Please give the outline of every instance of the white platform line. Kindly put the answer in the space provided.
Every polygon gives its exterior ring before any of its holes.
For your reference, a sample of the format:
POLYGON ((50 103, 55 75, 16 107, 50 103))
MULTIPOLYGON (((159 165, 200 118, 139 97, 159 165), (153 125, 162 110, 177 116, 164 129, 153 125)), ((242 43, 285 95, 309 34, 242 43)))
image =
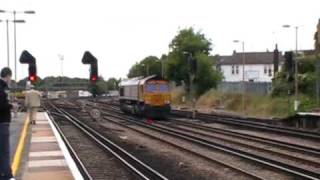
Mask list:
POLYGON ((39 124, 49 124, 49 122, 47 121, 37 121, 36 119, 36 125, 39 124))
POLYGON ((49 131, 52 129, 49 127, 50 128, 46 127, 32 127, 32 130, 41 131, 45 131, 43 130, 49 131))
POLYGON ((48 120, 44 118, 45 119, 40 118, 42 119, 35 119, 38 121, 48 121, 48 120))
POLYGON ((43 137, 32 137, 31 139, 31 143, 47 142, 57 142, 57 139, 53 136, 47 136, 43 137))
POLYGON ((56 159, 54 160, 33 160, 29 161, 28 166, 28 167, 32 168, 43 167, 66 167, 67 165, 66 161, 63 159, 56 159))
POLYGON ((42 151, 40 152, 31 152, 29 153, 29 157, 48 157, 59 156, 63 156, 63 155, 62 151, 42 151))

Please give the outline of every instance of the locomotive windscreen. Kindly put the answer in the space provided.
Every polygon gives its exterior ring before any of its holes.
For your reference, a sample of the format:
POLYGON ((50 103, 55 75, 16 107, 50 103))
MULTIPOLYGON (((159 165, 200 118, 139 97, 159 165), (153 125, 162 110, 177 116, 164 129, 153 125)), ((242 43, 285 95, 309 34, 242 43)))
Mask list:
POLYGON ((168 84, 159 84, 159 91, 162 92, 169 92, 169 88, 168 84))
POLYGON ((156 92, 169 92, 169 87, 166 81, 149 81, 145 86, 146 93, 147 92, 151 92, 149 93, 156 92))
POLYGON ((157 85, 155 84, 147 84, 146 87, 146 91, 149 92, 157 92, 157 85))

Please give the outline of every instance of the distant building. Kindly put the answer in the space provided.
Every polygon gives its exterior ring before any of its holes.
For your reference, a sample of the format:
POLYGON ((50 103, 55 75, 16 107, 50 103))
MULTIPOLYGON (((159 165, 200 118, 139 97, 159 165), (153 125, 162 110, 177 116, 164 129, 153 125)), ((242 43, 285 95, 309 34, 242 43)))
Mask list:
POLYGON ((50 99, 63 98, 67 97, 67 92, 65 91, 48 91, 47 94, 48 99, 50 99))
POLYGON ((252 82, 272 82, 272 78, 274 77, 274 71, 276 66, 278 66, 278 70, 280 70, 282 65, 283 65, 284 59, 280 51, 277 55, 273 52, 251 52, 239 53, 234 51, 234 53, 230 56, 218 56, 217 67, 223 73, 225 82, 238 82, 242 81, 243 77, 243 54, 245 58, 244 75, 244 80, 252 82), (278 56, 277 59, 275 56, 278 56))
POLYGON ((88 97, 93 95, 88 91, 84 90, 83 90, 79 90, 78 92, 78 96, 81 97, 88 97))

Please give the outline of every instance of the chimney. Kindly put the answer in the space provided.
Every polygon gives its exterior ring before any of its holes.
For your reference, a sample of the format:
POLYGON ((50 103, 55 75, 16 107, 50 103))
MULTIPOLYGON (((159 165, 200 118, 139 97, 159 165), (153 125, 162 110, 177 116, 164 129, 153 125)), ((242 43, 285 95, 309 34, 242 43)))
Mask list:
POLYGON ((276 43, 275 47, 273 60, 274 68, 274 74, 278 72, 279 68, 279 55, 278 46, 276 43))

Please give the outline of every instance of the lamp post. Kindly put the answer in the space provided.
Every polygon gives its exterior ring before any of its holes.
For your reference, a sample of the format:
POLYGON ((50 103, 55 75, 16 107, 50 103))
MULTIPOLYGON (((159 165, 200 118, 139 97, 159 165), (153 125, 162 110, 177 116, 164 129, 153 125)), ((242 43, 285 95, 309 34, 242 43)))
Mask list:
POLYGON ((281 26, 284 28, 288 28, 293 27, 295 28, 295 54, 294 58, 295 62, 295 96, 294 107, 294 111, 298 111, 299 105, 298 88, 298 56, 297 58, 298 54, 298 26, 285 25, 281 26))
POLYGON ((6 28, 7 44, 7 67, 10 67, 10 54, 9 39, 9 22, 13 22, 14 24, 17 23, 25 23, 25 20, 8 20, 7 18, 6 23, 6 28))
POLYGON ((192 53, 185 51, 182 53, 185 55, 187 55, 187 63, 189 67, 189 95, 192 102, 192 118, 194 119, 196 115, 196 111, 195 102, 196 104, 195 93, 193 87, 193 82, 195 78, 195 73, 192 69, 191 65, 194 57, 193 57, 192 53))
MULTIPOLYGON (((165 61, 164 63, 165 59, 162 59, 161 64, 161 74, 163 79, 165 75, 164 76, 165 72, 165 64, 164 66, 165 61)), ((171 50, 170 45, 168 49, 168 54, 166 59, 167 63, 169 60, 170 48, 171 50)))
MULTIPOLYGON (((14 25, 14 55, 15 63, 14 61, 15 71, 15 82, 17 82, 17 65, 16 44, 16 23, 18 23, 16 19, 16 14, 35 14, 35 11, 17 11, 13 10, 15 11, 0 10, 0 13, 9 13, 13 14, 14 21, 13 19, 14 25)), ((22 20, 24 24, 24 22, 26 21, 22 20)))
POLYGON ((63 76, 63 64, 64 56, 60 54, 58 54, 58 56, 61 62, 61 79, 63 76))
MULTIPOLYGON (((164 59, 162 59, 161 62, 161 77, 164 78, 164 59)), ((168 55, 167 58, 168 60, 168 55)))
POLYGON ((10 67, 10 62, 9 47, 9 26, 8 25, 9 21, 7 18, 6 23, 6 30, 7 34, 6 32, 7 36, 7 67, 10 67))
POLYGON ((146 76, 149 76, 149 65, 147 64, 141 64, 141 66, 146 68, 146 76))
MULTIPOLYGON (((8 25, 8 20, 6 20, 6 29, 7 43, 7 67, 9 67, 9 40, 8 25)), ((0 20, 1 23, 3 21, 1 20, 0 20)))
POLYGON ((245 81, 245 63, 246 65, 245 58, 245 45, 244 41, 235 40, 232 42, 236 43, 240 43, 241 41, 242 47, 242 53, 243 51, 242 58, 242 84, 241 82, 242 86, 242 111, 243 115, 247 114, 245 112, 245 88, 246 90, 245 81))

